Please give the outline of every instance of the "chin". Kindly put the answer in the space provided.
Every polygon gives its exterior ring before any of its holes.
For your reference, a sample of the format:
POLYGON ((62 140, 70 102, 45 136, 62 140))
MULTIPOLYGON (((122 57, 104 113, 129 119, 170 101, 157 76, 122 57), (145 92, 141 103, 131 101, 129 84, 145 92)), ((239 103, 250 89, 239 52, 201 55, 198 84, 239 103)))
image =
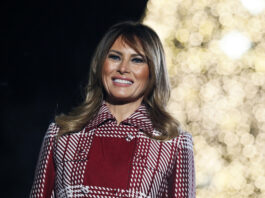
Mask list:
POLYGON ((127 100, 133 98, 131 96, 125 93, 117 93, 117 92, 114 94, 110 94, 111 98, 113 98, 119 100, 127 100))

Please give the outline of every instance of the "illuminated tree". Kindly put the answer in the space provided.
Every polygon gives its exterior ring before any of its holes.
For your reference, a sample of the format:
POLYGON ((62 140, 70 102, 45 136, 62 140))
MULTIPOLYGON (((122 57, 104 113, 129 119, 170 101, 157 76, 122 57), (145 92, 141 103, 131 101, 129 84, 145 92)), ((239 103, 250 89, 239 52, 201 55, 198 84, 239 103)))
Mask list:
POLYGON ((167 56, 168 68, 172 84, 172 94, 169 106, 169 110, 181 123, 185 129, 193 134, 194 141, 197 187, 197 197, 201 198, 212 197, 216 198, 237 197, 265 197, 265 14, 264 10, 265 0, 149 0, 143 22, 152 27, 159 35, 164 45, 167 56))

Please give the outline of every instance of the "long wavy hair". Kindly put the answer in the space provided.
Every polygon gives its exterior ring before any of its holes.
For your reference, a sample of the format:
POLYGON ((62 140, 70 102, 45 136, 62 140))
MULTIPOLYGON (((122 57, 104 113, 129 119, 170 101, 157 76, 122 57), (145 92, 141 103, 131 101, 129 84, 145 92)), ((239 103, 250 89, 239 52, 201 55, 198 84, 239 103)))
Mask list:
POLYGON ((165 110, 170 96, 170 85, 167 72, 164 52, 162 44, 157 34, 149 27, 138 22, 125 21, 117 24, 111 27, 103 37, 96 49, 90 65, 90 69, 87 87, 86 88, 86 96, 83 102, 68 114, 63 114, 56 116, 55 120, 60 129, 59 132, 59 136, 71 132, 77 132, 83 129, 89 121, 96 116, 102 103, 105 98, 105 93, 102 81, 102 70, 103 64, 111 47, 117 38, 121 37, 124 42, 138 52, 142 48, 145 54, 149 68, 150 73, 148 86, 145 91, 143 101, 147 107, 151 119, 153 124, 154 128, 161 132, 161 136, 152 136, 151 133, 145 133, 150 137, 159 140, 169 140, 179 135, 179 123, 165 110))

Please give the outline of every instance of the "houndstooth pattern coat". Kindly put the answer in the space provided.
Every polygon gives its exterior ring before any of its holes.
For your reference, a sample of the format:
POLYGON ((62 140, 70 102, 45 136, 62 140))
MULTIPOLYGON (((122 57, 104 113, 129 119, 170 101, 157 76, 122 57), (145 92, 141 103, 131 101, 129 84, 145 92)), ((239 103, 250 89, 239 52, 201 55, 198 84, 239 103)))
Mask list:
POLYGON ((50 125, 45 136, 40 153, 33 184, 30 195, 31 198, 72 198, 95 197, 114 198, 118 197, 143 198, 161 198, 165 197, 186 198, 195 198, 195 178, 192 137, 188 132, 181 131, 179 136, 169 141, 163 142, 158 141, 148 138, 143 131, 157 135, 161 133, 153 128, 145 106, 141 105, 130 117, 118 125, 115 119, 109 111, 105 103, 103 103, 97 116, 80 132, 65 135, 57 139, 57 134, 59 130, 58 126, 54 122, 50 125))

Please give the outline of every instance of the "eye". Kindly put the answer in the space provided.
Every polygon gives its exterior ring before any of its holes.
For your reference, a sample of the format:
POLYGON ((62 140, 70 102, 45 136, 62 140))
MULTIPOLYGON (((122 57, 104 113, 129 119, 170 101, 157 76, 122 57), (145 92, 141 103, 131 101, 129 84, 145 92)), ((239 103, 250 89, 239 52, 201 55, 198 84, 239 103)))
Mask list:
POLYGON ((137 63, 143 63, 146 61, 141 57, 134 57, 133 59, 132 57, 132 62, 137 63))
POLYGON ((109 58, 113 60, 120 60, 120 57, 117 55, 113 54, 109 54, 108 57, 109 58))

